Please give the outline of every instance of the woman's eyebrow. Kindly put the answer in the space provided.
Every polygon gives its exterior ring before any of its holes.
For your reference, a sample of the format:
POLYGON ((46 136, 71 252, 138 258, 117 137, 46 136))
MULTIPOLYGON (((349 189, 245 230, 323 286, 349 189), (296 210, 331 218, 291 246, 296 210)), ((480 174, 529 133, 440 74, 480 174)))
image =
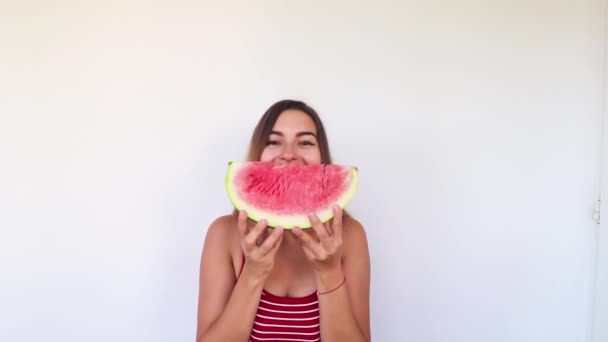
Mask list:
POLYGON ((302 131, 304 132, 300 132, 296 134, 296 137, 300 137, 306 135, 311 135, 315 137, 316 139, 317 137, 313 132, 307 131, 302 131))
MULTIPOLYGON (((296 135, 296 137, 300 137, 306 135, 311 135, 317 138, 316 134, 310 131, 301 131, 303 132, 298 132, 296 135)), ((274 130, 269 133, 271 134, 276 134, 274 135, 284 136, 283 132, 275 131, 274 130)))

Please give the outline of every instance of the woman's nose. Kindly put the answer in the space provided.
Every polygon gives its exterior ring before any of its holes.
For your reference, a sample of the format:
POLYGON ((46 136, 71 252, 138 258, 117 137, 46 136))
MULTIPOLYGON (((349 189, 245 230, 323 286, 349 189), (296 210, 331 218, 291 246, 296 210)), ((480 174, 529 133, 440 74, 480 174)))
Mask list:
POLYGON ((296 159, 297 157, 296 153, 294 152, 292 147, 288 145, 285 145, 282 151, 281 158, 287 161, 290 161, 296 159))

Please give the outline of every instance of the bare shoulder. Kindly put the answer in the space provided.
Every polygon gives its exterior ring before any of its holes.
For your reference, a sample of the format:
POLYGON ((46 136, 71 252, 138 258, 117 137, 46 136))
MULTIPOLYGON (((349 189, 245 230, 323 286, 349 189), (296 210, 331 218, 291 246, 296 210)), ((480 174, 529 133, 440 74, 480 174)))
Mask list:
POLYGON ((362 239, 366 240, 366 234, 365 229, 361 223, 356 219, 349 215, 344 216, 342 221, 343 231, 343 238, 346 240, 358 240, 362 239))
POLYGON ((343 240, 344 252, 348 255, 351 251, 357 254, 362 252, 362 249, 366 251, 368 247, 367 240, 367 235, 364 226, 358 220, 351 216, 348 215, 343 217, 342 228, 343 226, 343 240))
POLYGON ((224 215, 217 218, 211 223, 207 231, 207 235, 211 235, 218 238, 226 238, 230 235, 234 233, 234 228, 236 224, 236 216, 232 214, 227 214, 229 215, 224 215))
POLYGON ((207 230, 206 237, 206 244, 216 246, 223 246, 226 252, 232 254, 236 242, 236 247, 238 250, 238 242, 239 244, 237 225, 237 217, 233 214, 227 214, 229 215, 224 215, 217 218, 211 223, 207 230))

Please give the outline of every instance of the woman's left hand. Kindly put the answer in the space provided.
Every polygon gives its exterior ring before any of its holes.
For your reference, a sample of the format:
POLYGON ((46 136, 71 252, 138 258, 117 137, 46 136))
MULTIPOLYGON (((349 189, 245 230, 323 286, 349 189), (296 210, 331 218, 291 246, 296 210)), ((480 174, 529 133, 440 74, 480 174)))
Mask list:
POLYGON ((309 215, 314 233, 310 234, 297 227, 292 228, 292 232, 296 237, 318 277, 328 273, 332 273, 341 272, 342 238, 342 208, 336 206, 332 208, 334 216, 332 222, 322 223, 315 214, 309 215))

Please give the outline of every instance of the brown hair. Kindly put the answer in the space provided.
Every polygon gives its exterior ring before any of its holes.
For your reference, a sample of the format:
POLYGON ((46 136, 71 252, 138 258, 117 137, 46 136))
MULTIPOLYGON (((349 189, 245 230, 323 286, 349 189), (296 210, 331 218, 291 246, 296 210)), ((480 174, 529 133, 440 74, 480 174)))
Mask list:
POLYGON ((266 111, 260 119, 252 135, 247 156, 247 161, 259 161, 273 127, 281 113, 287 110, 298 110, 307 114, 313 121, 316 127, 317 133, 317 142, 320 150, 321 164, 332 164, 326 132, 322 122, 316 111, 305 103, 301 101, 287 99, 276 102, 266 111))

